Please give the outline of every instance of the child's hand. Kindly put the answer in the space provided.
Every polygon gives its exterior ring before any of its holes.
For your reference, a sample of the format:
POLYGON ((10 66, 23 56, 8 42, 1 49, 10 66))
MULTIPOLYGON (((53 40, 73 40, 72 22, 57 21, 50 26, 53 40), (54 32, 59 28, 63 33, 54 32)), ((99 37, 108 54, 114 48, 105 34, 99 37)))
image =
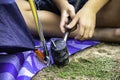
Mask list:
POLYGON ((75 10, 73 6, 67 2, 63 3, 63 6, 61 6, 61 15, 60 28, 63 33, 65 32, 65 27, 68 23, 68 17, 72 18, 70 19, 74 18, 75 14, 75 10))
POLYGON ((94 32, 95 25, 96 21, 96 13, 93 12, 87 9, 81 9, 76 15, 73 19, 71 23, 69 25, 65 26, 70 29, 72 28, 77 24, 78 24, 77 28, 77 32, 75 38, 81 40, 88 39, 92 37, 94 32))
POLYGON ((70 4, 69 4, 68 0, 53 0, 56 5, 59 9, 61 13, 61 19, 60 24, 60 28, 63 33, 65 32, 65 27, 68 23, 68 17, 73 18, 75 15, 75 11, 74 7, 70 4))

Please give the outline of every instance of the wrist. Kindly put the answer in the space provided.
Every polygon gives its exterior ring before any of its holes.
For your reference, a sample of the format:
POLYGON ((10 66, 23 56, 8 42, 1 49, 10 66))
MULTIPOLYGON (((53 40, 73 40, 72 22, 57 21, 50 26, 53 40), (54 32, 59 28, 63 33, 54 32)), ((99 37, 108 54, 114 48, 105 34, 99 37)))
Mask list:
POLYGON ((91 10, 91 12, 95 13, 96 15, 98 11, 99 13, 99 10, 110 0, 91 0, 87 1, 87 2, 83 7, 84 9, 91 10), (98 5, 98 3, 99 3, 99 4, 98 5))
POLYGON ((97 13, 97 12, 89 7, 85 6, 80 10, 81 13, 81 11, 85 14, 91 14, 96 15, 97 13))
POLYGON ((53 1, 59 10, 61 11, 63 6, 64 6, 64 4, 68 3, 68 0, 53 0, 53 1))

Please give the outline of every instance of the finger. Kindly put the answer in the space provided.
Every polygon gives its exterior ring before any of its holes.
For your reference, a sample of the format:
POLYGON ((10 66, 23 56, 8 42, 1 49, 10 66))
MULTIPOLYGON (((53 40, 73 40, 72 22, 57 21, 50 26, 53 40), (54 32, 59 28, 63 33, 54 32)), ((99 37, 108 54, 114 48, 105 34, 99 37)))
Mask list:
POLYGON ((95 25, 95 23, 94 23, 91 28, 90 32, 89 33, 89 38, 93 38, 92 37, 94 33, 95 25))
POLYGON ((79 20, 79 26, 78 24, 79 30, 78 35, 74 38, 77 39, 81 40, 81 39, 83 36, 84 32, 84 28, 82 24, 81 25, 79 20))
POLYGON ((91 29, 89 33, 89 38, 93 38, 92 37, 94 33, 94 29, 91 29))
POLYGON ((81 40, 84 40, 88 38, 89 30, 90 30, 89 27, 88 27, 85 25, 83 25, 84 29, 84 32, 82 37, 81 40))
POLYGON ((65 32, 65 28, 64 28, 68 20, 68 18, 67 20, 68 15, 65 10, 64 12, 62 12, 60 24, 60 28, 63 33, 65 32))

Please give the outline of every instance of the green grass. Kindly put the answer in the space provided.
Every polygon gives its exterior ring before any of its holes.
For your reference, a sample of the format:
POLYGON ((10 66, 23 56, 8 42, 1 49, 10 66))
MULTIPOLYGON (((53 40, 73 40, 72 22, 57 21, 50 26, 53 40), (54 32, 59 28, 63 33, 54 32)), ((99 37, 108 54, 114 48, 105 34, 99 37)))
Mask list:
POLYGON ((49 72, 53 72, 57 75, 55 76, 66 79, 69 77, 72 77, 70 78, 74 79, 79 76, 85 76, 98 78, 102 80, 109 80, 114 78, 114 79, 118 77, 119 77, 120 73, 120 72, 116 72, 114 71, 114 67, 116 67, 117 63, 115 62, 110 58, 95 58, 88 60, 80 58, 79 59, 78 61, 80 62, 74 62, 74 61, 69 63, 67 66, 60 68, 59 68, 55 66, 53 66, 49 68, 45 68, 45 71, 49 72))

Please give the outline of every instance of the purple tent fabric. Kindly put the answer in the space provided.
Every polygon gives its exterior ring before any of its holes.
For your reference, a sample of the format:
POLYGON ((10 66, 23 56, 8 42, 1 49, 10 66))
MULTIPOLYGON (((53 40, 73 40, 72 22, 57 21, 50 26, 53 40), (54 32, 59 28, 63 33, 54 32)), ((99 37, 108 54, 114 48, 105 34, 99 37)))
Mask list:
POLYGON ((20 52, 28 50, 33 50, 34 48, 34 43, 31 35, 28 29, 27 28, 26 24, 16 4, 14 0, 0 0, 0 52, 6 52, 6 51, 10 53, 20 52))
MULTIPOLYGON (((23 52, 10 55, 11 54, 4 53, 0 53, 1 54, 0 57, 0 80, 31 80, 32 77, 39 71, 46 67, 46 65, 45 65, 39 61, 34 52, 32 51, 25 51, 27 52, 23 52)), ((94 41, 79 41, 71 39, 70 38, 67 42, 67 46, 69 51, 69 55, 71 55, 79 51, 81 51, 86 48, 93 46, 99 43, 100 42, 94 41)), ((49 50, 50 48, 50 41, 47 41, 47 46, 49 50)), ((39 41, 35 41, 36 45, 39 45, 39 41)), ((55 39, 57 38, 53 38, 51 39, 55 39)))

